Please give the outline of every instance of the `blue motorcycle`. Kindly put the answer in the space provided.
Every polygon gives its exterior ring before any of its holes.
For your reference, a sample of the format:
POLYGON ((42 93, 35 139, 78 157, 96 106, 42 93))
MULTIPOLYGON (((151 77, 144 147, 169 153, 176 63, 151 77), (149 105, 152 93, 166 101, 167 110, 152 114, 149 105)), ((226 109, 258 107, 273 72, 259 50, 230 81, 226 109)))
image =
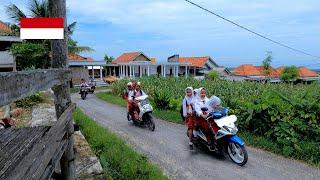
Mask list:
MULTIPOLYGON (((240 137, 236 135, 238 131, 237 127, 236 127, 235 123, 237 120, 237 116, 233 115, 228 116, 228 109, 223 107, 220 111, 216 112, 212 112, 207 115, 206 121, 207 121, 213 137, 216 141, 216 153, 223 156, 226 152, 230 158, 233 162, 241 166, 245 165, 248 160, 248 155, 245 147, 245 143, 240 137)), ((195 146, 202 146, 209 147, 206 136, 204 134, 200 129, 196 129, 193 131, 194 141, 195 146)), ((203 107, 202 111, 205 112, 209 109, 203 107)))

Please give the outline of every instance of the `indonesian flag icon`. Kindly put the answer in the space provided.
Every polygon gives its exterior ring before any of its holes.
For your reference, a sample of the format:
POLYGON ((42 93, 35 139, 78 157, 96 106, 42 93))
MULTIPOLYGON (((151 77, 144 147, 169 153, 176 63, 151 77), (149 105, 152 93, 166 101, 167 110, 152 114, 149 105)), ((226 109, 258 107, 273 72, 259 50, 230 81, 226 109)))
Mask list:
POLYGON ((20 33, 20 38, 23 39, 64 39, 64 19, 62 18, 21 18, 20 23, 20 28, 21 26, 20 33))

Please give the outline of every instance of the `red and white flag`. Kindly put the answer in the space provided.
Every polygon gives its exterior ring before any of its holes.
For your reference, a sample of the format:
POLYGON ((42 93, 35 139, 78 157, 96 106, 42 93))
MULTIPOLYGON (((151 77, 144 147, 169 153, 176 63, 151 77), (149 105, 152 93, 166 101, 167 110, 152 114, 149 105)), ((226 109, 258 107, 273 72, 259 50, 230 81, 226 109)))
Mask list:
POLYGON ((20 38, 23 39, 64 39, 64 19, 62 18, 21 18, 20 23, 20 28, 21 26, 20 33, 20 38))

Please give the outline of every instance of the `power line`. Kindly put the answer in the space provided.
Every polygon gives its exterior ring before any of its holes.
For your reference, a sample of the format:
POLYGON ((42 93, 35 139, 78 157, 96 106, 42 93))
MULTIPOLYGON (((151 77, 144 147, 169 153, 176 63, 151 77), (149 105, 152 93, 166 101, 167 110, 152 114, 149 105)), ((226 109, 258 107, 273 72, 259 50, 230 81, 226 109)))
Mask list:
POLYGON ((291 47, 280 42, 267 37, 266 36, 249 29, 249 28, 243 26, 237 23, 222 16, 216 13, 201 6, 189 0, 184 0, 187 2, 197 7, 214 15, 230 23, 243 29, 260 37, 267 40, 272 42, 281 46, 289 49, 293 51, 298 52, 305 55, 320 59, 320 56, 314 55, 311 54, 301 50, 291 47))

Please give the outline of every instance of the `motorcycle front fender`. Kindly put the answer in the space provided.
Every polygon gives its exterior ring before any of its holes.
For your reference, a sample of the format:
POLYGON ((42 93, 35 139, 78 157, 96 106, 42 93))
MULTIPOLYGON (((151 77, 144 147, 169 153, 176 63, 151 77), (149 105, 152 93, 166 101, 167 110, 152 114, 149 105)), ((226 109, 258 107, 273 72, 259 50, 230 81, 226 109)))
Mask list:
POLYGON ((245 144, 245 143, 239 136, 235 135, 233 136, 231 136, 228 140, 228 142, 232 142, 241 145, 239 146, 244 146, 245 144))

